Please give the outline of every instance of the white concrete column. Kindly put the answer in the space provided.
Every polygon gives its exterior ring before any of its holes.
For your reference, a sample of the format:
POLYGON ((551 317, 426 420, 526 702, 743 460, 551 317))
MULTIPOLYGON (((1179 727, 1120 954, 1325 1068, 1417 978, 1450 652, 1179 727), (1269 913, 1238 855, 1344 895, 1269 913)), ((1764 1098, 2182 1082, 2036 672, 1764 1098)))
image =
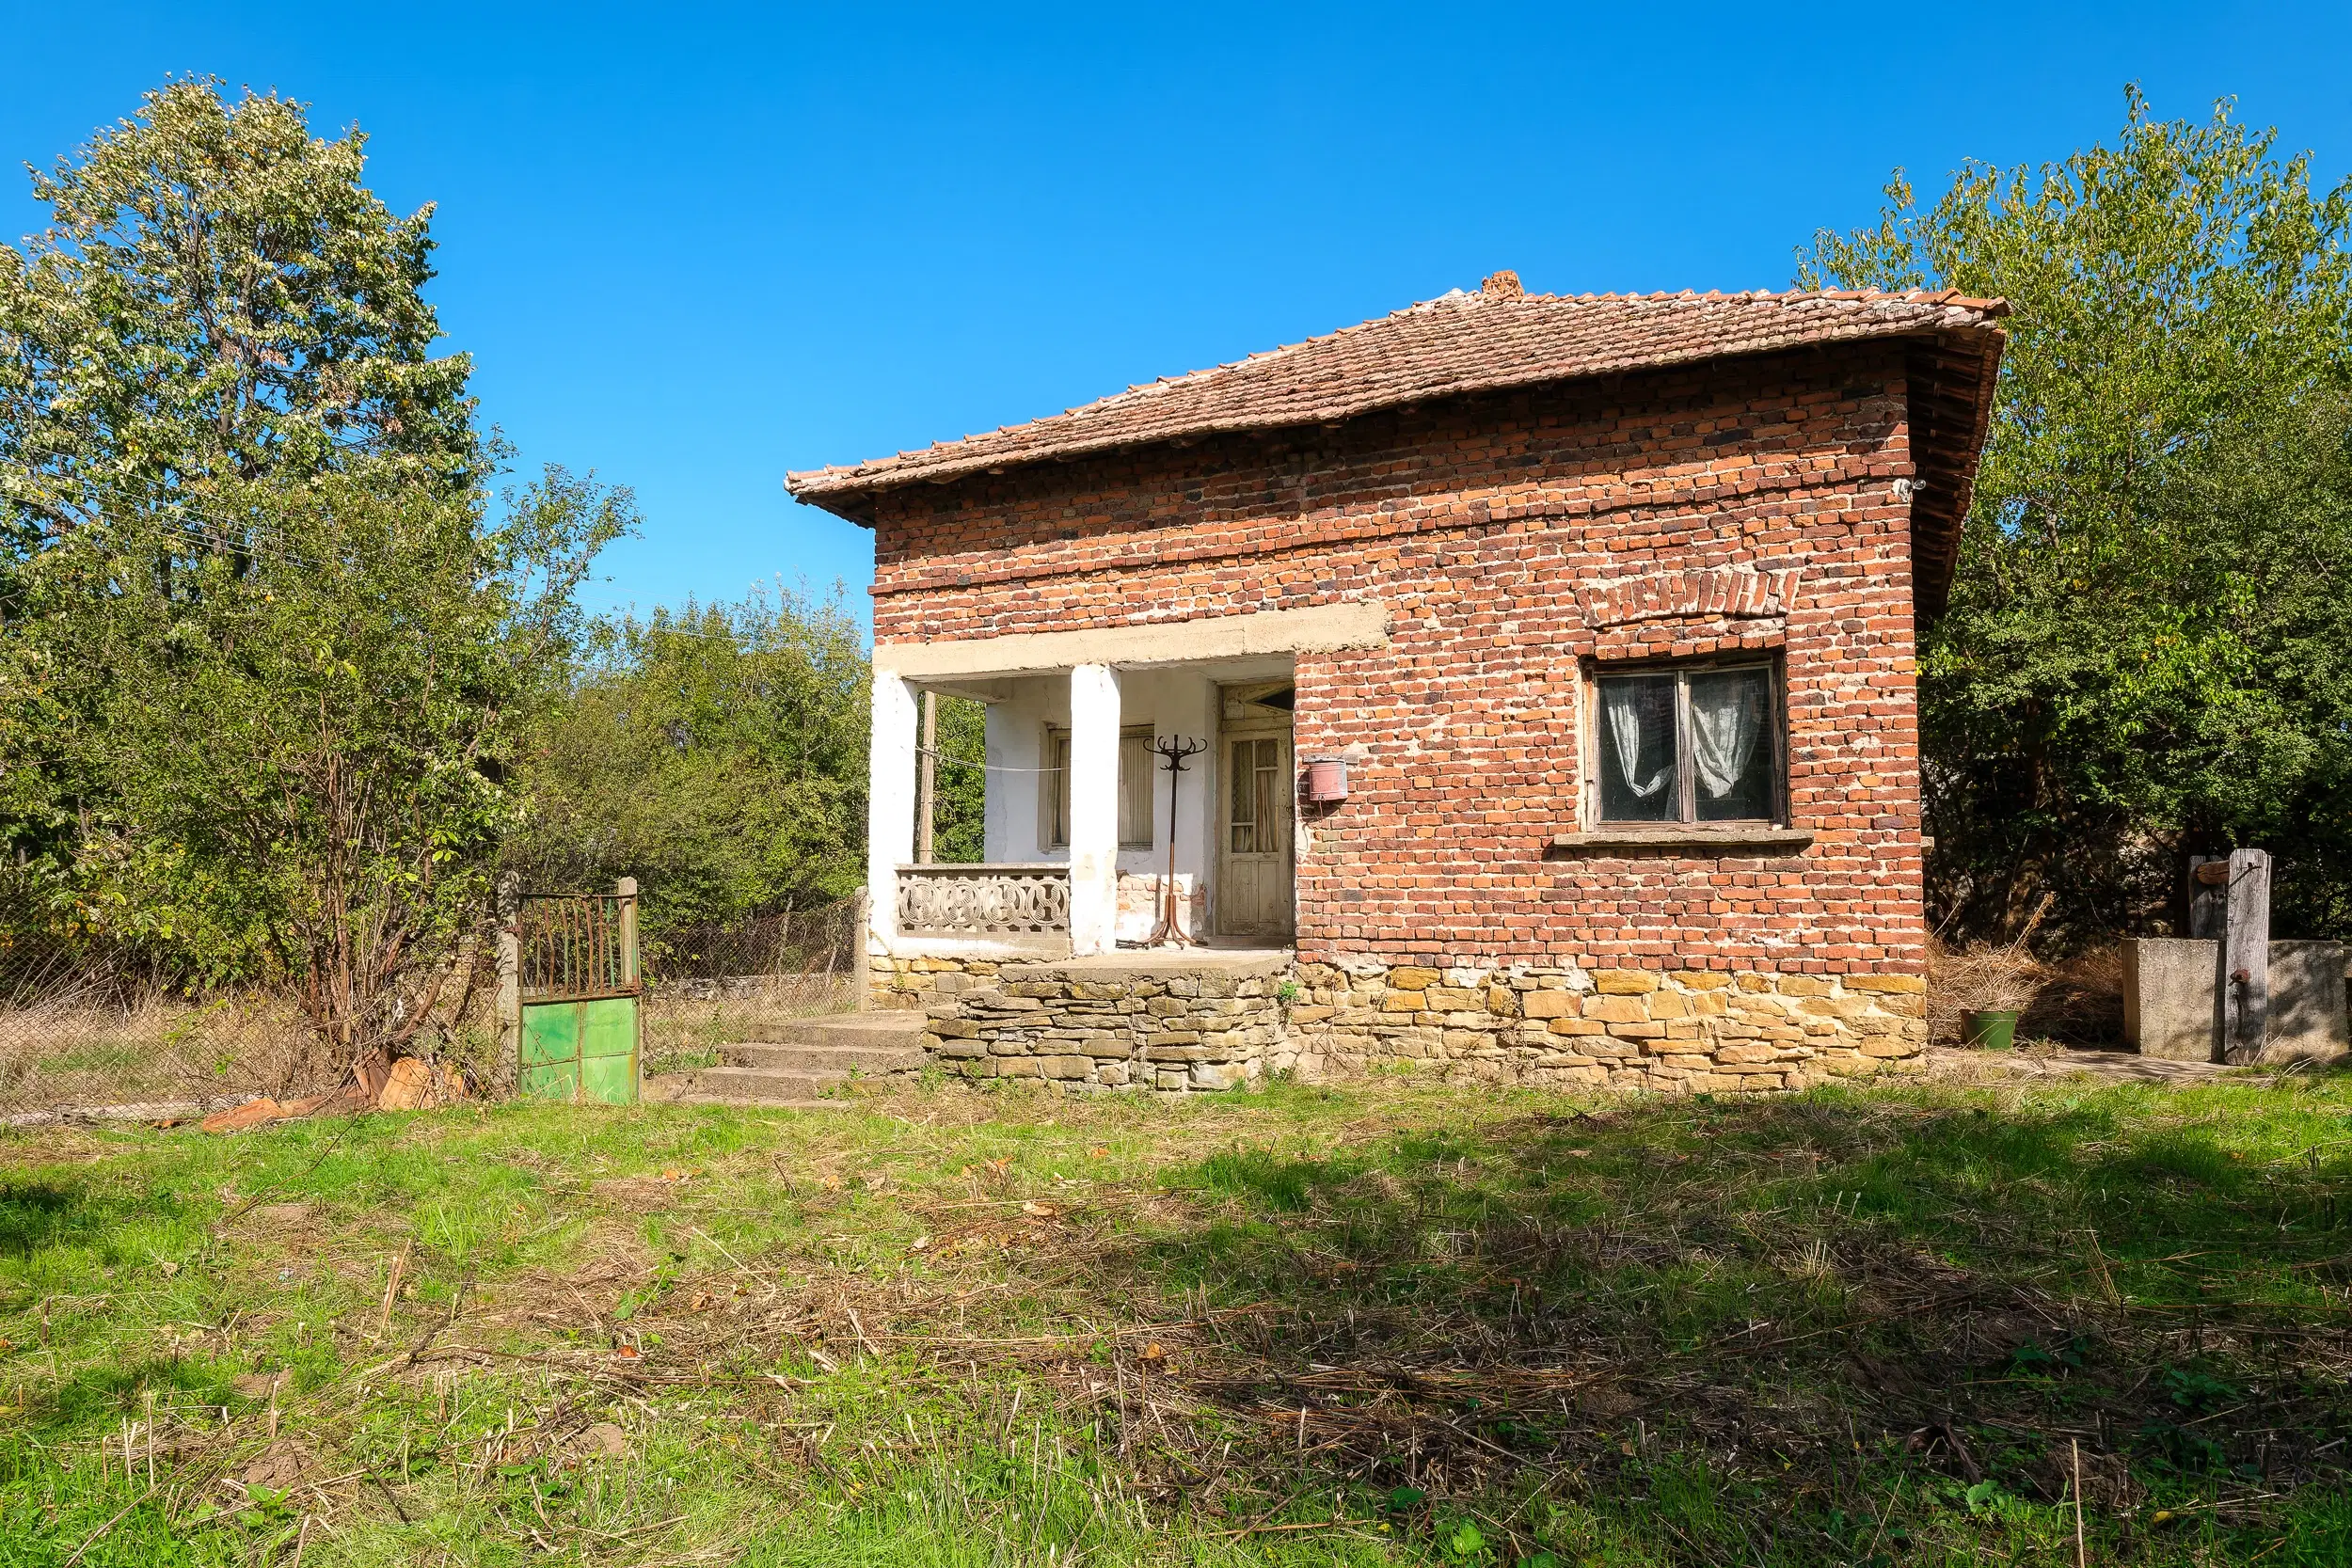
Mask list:
POLYGON ((897 867, 911 861, 914 845, 917 704, 913 687, 896 673, 878 668, 873 676, 869 768, 869 812, 867 850, 868 948, 876 956, 887 955, 896 948, 897 867))
POLYGON ((1071 671, 1071 769, 1068 777, 1071 895, 1071 932, 1073 956, 1111 953, 1116 950, 1118 824, 1120 690, 1118 672, 1104 664, 1083 664, 1071 671))

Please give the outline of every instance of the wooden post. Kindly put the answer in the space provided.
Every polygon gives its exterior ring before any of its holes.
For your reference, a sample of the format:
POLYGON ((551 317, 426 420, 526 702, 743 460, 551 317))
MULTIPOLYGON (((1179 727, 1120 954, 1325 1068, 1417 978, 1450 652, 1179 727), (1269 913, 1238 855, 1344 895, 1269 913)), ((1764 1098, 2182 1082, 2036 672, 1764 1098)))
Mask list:
POLYGON ((936 692, 927 689, 921 695, 921 723, 918 760, 915 849, 914 858, 919 864, 933 862, 934 849, 937 718, 936 692))
POLYGON ((2229 861, 2227 856, 2191 855, 2187 937, 2198 940, 2220 940, 2225 936, 2227 920, 2229 861))
POLYGON ((501 1060, 511 1064, 519 1075, 521 1023, 518 927, 521 899, 519 874, 509 871, 499 876, 496 886, 496 917, 498 929, 496 1017, 501 1060))
POLYGON ((638 1083, 637 1095, 642 1098, 644 1061, 644 1008, 639 950, 638 882, 632 876, 616 879, 618 938, 622 984, 637 990, 631 1004, 635 1038, 632 1063, 638 1083))
POLYGON ((2265 1040, 2268 999, 2269 890, 2270 858, 2265 850, 2237 849, 2229 855, 2225 931, 2219 943, 2217 969, 2217 1060, 2235 1064, 2259 1062, 2265 1040))
POLYGON ((623 877, 616 881, 615 890, 618 900, 618 938, 620 945, 620 978, 623 985, 634 987, 640 983, 638 942, 638 882, 633 877, 623 877))

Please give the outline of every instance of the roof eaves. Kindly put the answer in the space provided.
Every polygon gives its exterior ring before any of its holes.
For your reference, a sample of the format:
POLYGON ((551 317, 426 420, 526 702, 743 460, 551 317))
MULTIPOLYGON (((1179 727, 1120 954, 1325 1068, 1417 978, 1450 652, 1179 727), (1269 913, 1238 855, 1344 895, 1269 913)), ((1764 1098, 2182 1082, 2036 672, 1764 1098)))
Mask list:
POLYGON ((1458 290, 1365 322, 1184 374, 1159 378, 1050 416, 858 464, 789 472, 786 487, 798 499, 821 505, 828 497, 852 498, 919 482, 945 483, 971 475, 1204 436, 1353 418, 1390 407, 1482 392, 1597 378, 1639 370, 1779 352, 1789 348, 1979 327, 1989 328, 2010 310, 2006 299, 1965 296, 1956 290, 1891 292, 1851 290, 1697 293, 1692 291, 1633 294, 1531 295, 1504 309, 1529 304, 1629 304, 1666 307, 1746 300, 1792 307, 1820 302, 1937 309, 1934 317, 1890 315, 1854 330, 1825 333, 1798 326, 1727 349, 1701 343, 1663 352, 1635 349, 1563 372, 1549 367, 1399 388, 1351 404, 1285 418, 1257 414, 1204 417, 1181 426, 1084 436, 1009 452, 956 452, 988 437, 1080 416, 1108 414, 1122 404, 1313 348, 1403 318, 1446 309, 1491 309, 1482 298, 1458 290))

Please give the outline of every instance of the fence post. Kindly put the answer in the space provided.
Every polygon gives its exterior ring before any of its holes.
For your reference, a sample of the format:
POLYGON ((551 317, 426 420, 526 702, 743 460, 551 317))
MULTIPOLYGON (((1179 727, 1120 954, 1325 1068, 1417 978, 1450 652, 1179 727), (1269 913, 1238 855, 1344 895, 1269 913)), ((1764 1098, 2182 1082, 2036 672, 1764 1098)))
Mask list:
POLYGON ((638 882, 633 877, 622 877, 615 882, 615 890, 619 900, 618 916, 621 951, 622 981, 627 987, 640 984, 641 974, 638 942, 638 882))
POLYGON ((2270 856, 2258 849, 2233 849, 2227 861, 2226 926, 2218 945, 2216 989, 2217 1060, 2235 1064, 2259 1062, 2265 1043, 2268 996, 2269 901, 2270 856))
POLYGON ((521 1025, 518 923, 521 898, 519 874, 511 871, 501 874, 496 884, 496 917, 498 928, 496 1016, 501 1058, 519 1074, 521 1025))
POLYGON ((869 956, 868 933, 872 928, 870 887, 862 887, 856 892, 854 913, 855 926, 847 949, 853 967, 856 989, 856 1010, 863 1012, 875 1009, 873 971, 874 961, 869 956))
POLYGON ((645 1019, 644 994, 639 949, 638 881, 633 876, 617 879, 614 889, 618 897, 618 919, 623 985, 636 989, 630 1004, 635 1034, 633 1059, 638 1086, 638 1098, 642 1098, 644 1071, 645 1019))

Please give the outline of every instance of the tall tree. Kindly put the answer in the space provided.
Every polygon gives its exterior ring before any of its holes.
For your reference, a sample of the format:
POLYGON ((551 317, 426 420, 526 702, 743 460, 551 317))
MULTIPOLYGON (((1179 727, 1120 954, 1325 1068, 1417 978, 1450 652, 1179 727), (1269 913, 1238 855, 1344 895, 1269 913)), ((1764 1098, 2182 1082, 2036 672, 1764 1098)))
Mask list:
MULTIPOLYGON (((432 354, 438 324, 421 291, 432 277, 429 208, 399 219, 363 184, 365 138, 355 130, 333 141, 310 136, 303 105, 263 93, 225 101, 215 80, 183 80, 146 94, 140 110, 31 182, 51 220, 19 248, 0 245, 0 634, 22 640, 56 613, 56 587, 39 616, 30 609, 31 578, 43 556, 74 540, 84 558, 58 575, 61 583, 103 556, 111 573, 146 575, 162 593, 185 596, 212 581, 198 565, 216 559, 247 575, 267 546, 254 498, 327 474, 365 474, 373 485, 413 484, 459 499, 480 486, 495 455, 476 435, 465 356, 432 354)), ((76 824, 104 798, 106 779, 77 769, 65 750, 20 733, 14 770, 0 791, 0 844, 18 861, 52 865, 73 858, 76 824)))
POLYGON ((1877 227, 1818 237, 1799 267, 1802 286, 1950 287, 2012 301, 2011 338, 1950 607, 1921 646, 1922 726, 1931 832, 1931 895, 1953 929, 1992 933, 2013 925, 2047 890, 2059 895, 2054 929, 2079 938, 2163 923, 2174 910, 2185 853, 2257 843, 2279 854, 2280 917, 2316 935, 2352 926, 2352 494, 2344 460, 2352 356, 2352 183, 2314 193, 2308 156, 2280 160, 2273 132, 2250 133, 2221 103, 2206 122, 2154 120, 2135 88, 2120 138, 2037 169, 1964 166, 1932 206, 1921 208, 1899 173, 1877 227))
POLYGON ((145 954, 182 977, 288 981, 338 1050, 397 1048, 421 1023, 420 990, 484 895, 489 866, 516 817, 516 738, 568 668, 579 628, 572 593, 598 546, 633 523, 628 498, 553 470, 500 512, 486 495, 495 451, 476 434, 463 356, 436 356, 427 211, 398 219, 363 185, 363 138, 312 138, 301 104, 251 92, 230 103, 212 82, 179 82, 33 183, 53 219, 20 250, 0 247, 0 830, 13 849, 0 873, 0 917, 145 954))
POLYGON ((372 466, 460 489, 482 477, 485 456, 473 426, 467 357, 430 353, 440 328, 421 292, 432 277, 429 207, 398 218, 363 184, 365 137, 356 129, 332 141, 310 135, 304 105, 262 93, 226 103, 215 81, 192 79, 147 94, 141 110, 32 182, 52 220, 21 250, 0 246, 0 511, 19 547, 80 528, 152 512, 199 535, 235 528, 219 508, 221 486, 372 466))

